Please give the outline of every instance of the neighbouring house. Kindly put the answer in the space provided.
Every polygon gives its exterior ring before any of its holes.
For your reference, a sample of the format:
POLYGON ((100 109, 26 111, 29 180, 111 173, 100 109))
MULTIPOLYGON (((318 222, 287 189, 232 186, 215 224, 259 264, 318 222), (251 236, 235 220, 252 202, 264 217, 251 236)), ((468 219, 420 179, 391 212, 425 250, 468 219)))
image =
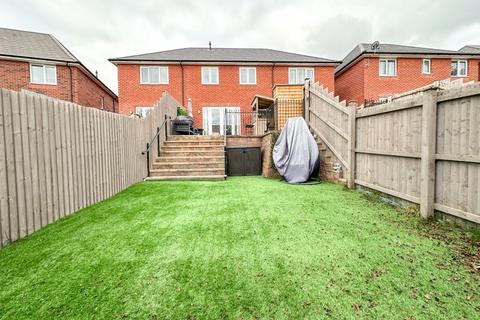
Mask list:
POLYGON ((303 84, 306 78, 318 81, 333 91, 334 87, 334 70, 340 61, 268 49, 237 48, 187 48, 108 59, 118 67, 119 101, 119 113, 128 114, 133 113, 146 114, 163 91, 167 91, 185 106, 191 101, 196 126, 204 129, 207 134, 223 133, 224 110, 251 111, 251 101, 257 95, 272 97, 272 88, 278 84, 303 84))
POLYGON ((390 44, 366 43, 357 45, 344 59, 341 65, 336 68, 335 75, 335 92, 342 100, 355 101, 360 105, 371 100, 383 100, 397 94, 431 84, 435 81, 450 79, 463 79, 464 81, 479 80, 479 74, 480 54, 472 51, 454 51, 390 44))
POLYGON ((0 28, 0 87, 16 91, 26 90, 87 106, 114 112, 118 112, 118 96, 112 91, 90 71, 64 46, 53 36, 49 34, 0 28))
POLYGON ((480 54, 480 45, 467 45, 465 46, 459 50, 461 52, 472 53, 476 54, 480 54))

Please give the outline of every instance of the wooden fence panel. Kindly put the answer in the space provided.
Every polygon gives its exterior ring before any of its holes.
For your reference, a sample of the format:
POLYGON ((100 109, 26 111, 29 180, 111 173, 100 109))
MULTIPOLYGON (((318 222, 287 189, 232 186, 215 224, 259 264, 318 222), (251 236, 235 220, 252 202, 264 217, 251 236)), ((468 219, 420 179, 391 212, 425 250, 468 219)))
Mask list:
POLYGON ((413 199, 420 198, 420 175, 421 127, 422 109, 418 107, 391 112, 379 113, 368 116, 357 118, 356 125, 356 173, 357 179, 356 183, 365 186, 377 186, 382 188, 383 192, 388 191, 392 194, 401 194, 413 199), (396 170, 385 170, 391 168, 396 170))
POLYGON ((10 240, 9 229, 9 209, 8 196, 7 163, 5 155, 6 153, 6 146, 5 135, 6 131, 5 112, 5 107, 6 105, 3 100, 5 96, 2 91, 0 95, 0 246, 4 245, 10 240))
POLYGON ((438 116, 436 149, 437 165, 436 170, 435 203, 436 209, 480 223, 480 189, 479 185, 480 173, 480 95, 470 96, 438 103, 437 112, 438 116))
MULTIPOLYGON (((132 184, 143 180, 146 176, 146 159, 141 153, 167 115, 174 118, 180 104, 169 95, 165 93, 150 115, 145 120, 83 107, 72 103, 26 92, 19 93, 1 89, 0 94, 0 246, 22 238, 51 223, 82 208, 103 200, 117 193, 132 184)), ((151 157, 155 158, 157 151, 156 142, 151 157)), ((165 139, 163 133, 160 137, 162 143, 165 139)))
POLYGON ((314 131, 327 145, 341 163, 348 168, 349 148, 349 113, 347 108, 336 100, 334 96, 329 93, 319 85, 315 83, 305 88, 310 91, 309 100, 306 104, 310 126, 314 131))
POLYGON ((351 187, 353 177, 356 184, 382 192, 415 203, 420 204, 422 215, 429 216, 436 210, 480 224, 480 121, 480 83, 467 84, 463 86, 442 91, 441 88, 430 87, 422 92, 398 98, 391 102, 355 111, 356 121, 352 122, 347 108, 318 84, 310 85, 306 82, 306 118, 311 128, 344 166, 347 170, 347 183, 351 187), (355 149, 352 155, 352 145, 355 149))

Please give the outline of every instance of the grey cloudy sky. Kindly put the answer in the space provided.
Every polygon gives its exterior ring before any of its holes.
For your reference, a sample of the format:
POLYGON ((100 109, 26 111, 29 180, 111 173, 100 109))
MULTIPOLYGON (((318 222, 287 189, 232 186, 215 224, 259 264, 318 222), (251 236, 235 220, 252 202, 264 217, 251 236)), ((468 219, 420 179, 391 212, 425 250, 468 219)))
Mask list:
POLYGON ((425 46, 446 49, 458 49, 465 44, 480 44, 480 0, 403 0, 399 1, 363 0, 325 0, 321 1, 293 0, 234 1, 192 0, 103 0, 0 0, 0 26, 18 29, 50 33, 54 35, 76 55, 92 71, 98 70, 100 77, 112 90, 117 91, 116 67, 108 62, 107 58, 193 46, 207 46, 210 39, 216 47, 265 47, 341 60, 357 43, 377 40, 381 42, 425 46))

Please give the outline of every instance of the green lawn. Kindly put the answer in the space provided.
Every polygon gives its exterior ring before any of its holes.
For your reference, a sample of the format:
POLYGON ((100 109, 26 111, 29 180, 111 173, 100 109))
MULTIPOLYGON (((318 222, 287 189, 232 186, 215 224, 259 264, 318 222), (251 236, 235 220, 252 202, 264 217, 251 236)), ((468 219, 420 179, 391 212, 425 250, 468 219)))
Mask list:
POLYGON ((418 219, 335 184, 324 183, 312 186, 287 185, 277 181, 255 178, 232 178, 225 182, 151 182, 134 185, 113 198, 81 211, 46 228, 23 240, 0 250, 0 319, 116 319, 316 319, 320 318, 343 319, 365 318, 392 319, 480 319, 480 277, 469 268, 459 252, 476 249, 464 232, 452 227, 445 228, 441 223, 423 223, 418 219))

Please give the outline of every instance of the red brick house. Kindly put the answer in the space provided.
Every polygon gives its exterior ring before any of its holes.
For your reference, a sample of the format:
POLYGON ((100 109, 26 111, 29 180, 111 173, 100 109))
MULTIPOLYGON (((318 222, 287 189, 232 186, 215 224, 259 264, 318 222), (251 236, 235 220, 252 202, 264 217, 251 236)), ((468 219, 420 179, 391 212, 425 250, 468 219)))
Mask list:
POLYGON ((479 75, 480 54, 470 51, 454 51, 389 44, 381 44, 377 46, 370 44, 359 44, 346 56, 341 65, 336 68, 335 77, 335 93, 343 100, 357 101, 359 105, 368 100, 380 100, 396 94, 415 89, 432 83, 437 80, 454 79, 463 79, 464 81, 479 80, 479 75))
POLYGON ((312 78, 334 91, 334 69, 341 62, 320 58, 268 49, 224 48, 185 48, 174 50, 109 59, 118 69, 119 97, 119 113, 128 114, 133 112, 142 113, 146 112, 160 96, 166 90, 184 105, 191 99, 196 127, 203 127, 206 133, 215 133, 219 130, 222 112, 225 108, 249 112, 252 99, 256 95, 272 97, 272 89, 275 84, 303 83, 306 78, 312 78))
POLYGON ((54 37, 48 34, 0 28, 0 87, 16 91, 27 90, 86 106, 114 112, 118 112, 118 96, 113 92, 91 72, 68 50, 54 37))

